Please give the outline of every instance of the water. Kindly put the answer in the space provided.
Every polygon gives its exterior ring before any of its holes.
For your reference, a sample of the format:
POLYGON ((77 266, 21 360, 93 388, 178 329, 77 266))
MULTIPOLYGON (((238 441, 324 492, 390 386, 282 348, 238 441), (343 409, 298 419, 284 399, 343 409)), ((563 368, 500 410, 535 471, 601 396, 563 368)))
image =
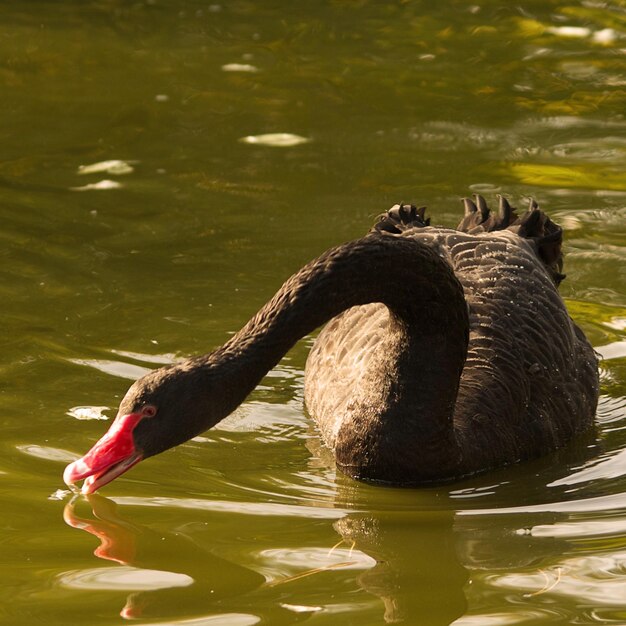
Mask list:
POLYGON ((0 238, 3 357, 0 362, 1 624, 118 624, 131 619, 143 624, 382 624, 473 625, 626 623, 626 309, 624 249, 626 217, 624 56, 626 15, 618 2, 461 3, 277 2, 24 2, 0 4, 0 238), (331 245, 362 235, 377 214, 399 200, 429 205, 435 222, 453 226, 458 217, 460 195, 504 193, 519 206, 533 195, 566 230, 566 280, 562 287, 571 313, 603 356, 598 430, 549 457, 444 487, 418 490, 383 489, 355 483, 336 472, 302 407, 303 367, 311 338, 302 340, 230 419, 192 442, 143 463, 94 497, 72 500, 61 481, 62 468, 102 434, 111 415, 131 380, 152 366, 214 348, 235 332, 293 271, 331 245))

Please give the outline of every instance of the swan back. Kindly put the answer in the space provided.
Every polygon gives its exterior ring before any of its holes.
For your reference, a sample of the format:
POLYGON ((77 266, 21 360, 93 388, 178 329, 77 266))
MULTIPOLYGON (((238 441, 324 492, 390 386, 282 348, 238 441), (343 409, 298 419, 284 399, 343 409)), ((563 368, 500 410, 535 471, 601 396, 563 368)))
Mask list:
MULTIPOLYGON (((522 218, 502 199, 498 215, 492 215, 480 195, 474 202, 465 199, 465 215, 457 230, 430 226, 423 209, 398 204, 380 218, 373 230, 381 237, 410 238, 435 251, 460 282, 469 314, 469 344, 456 395, 452 400, 452 443, 444 437, 439 450, 421 450, 426 455, 432 452, 432 464, 454 456, 457 464, 441 474, 443 480, 535 456, 560 447, 574 435, 592 426, 598 394, 597 362, 591 346, 569 316, 557 288, 562 279, 561 230, 533 202, 522 218)), ((437 374, 427 342, 413 360, 401 359, 403 338, 394 332, 393 315, 386 306, 374 303, 349 309, 331 321, 320 334, 308 357, 304 397, 328 447, 350 449, 344 439, 353 436, 355 449, 359 449, 359 429, 377 428, 379 422, 393 419, 415 425, 401 440, 390 443, 395 456, 411 456, 411 447, 420 446, 421 426, 428 403, 414 399, 404 403, 401 417, 389 408, 399 406, 391 391, 390 379, 400 379, 406 388, 421 388, 427 372, 435 371, 428 381, 447 376, 444 370, 437 374), (369 398, 368 410, 363 412, 363 397, 369 398)), ((419 290, 412 284, 400 284, 407 298, 420 298, 419 290)), ((430 389, 423 389, 423 396, 442 392, 433 382, 430 389)), ((408 471, 407 482, 422 482, 408 471)))

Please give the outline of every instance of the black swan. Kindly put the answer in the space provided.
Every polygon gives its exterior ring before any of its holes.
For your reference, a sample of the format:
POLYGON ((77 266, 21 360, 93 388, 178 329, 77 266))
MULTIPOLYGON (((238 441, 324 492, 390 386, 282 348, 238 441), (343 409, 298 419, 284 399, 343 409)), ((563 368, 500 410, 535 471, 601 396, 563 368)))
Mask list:
POLYGON ((191 358, 148 374, 131 385, 108 432, 80 459, 67 466, 63 478, 68 485, 86 478, 81 492, 92 493, 141 461, 194 437, 229 415, 299 339, 327 322, 306 360, 305 400, 327 446, 333 450, 338 468, 353 478, 396 485, 416 485, 447 481, 553 451, 592 425, 598 398, 598 363, 594 352, 581 330, 572 321, 556 288, 562 279, 562 230, 533 202, 521 218, 502 196, 497 215, 490 212, 482 196, 474 200, 464 199, 465 215, 456 230, 430 226, 422 208, 402 204, 391 207, 365 237, 330 249, 289 278, 270 301, 228 342, 210 354, 191 358))

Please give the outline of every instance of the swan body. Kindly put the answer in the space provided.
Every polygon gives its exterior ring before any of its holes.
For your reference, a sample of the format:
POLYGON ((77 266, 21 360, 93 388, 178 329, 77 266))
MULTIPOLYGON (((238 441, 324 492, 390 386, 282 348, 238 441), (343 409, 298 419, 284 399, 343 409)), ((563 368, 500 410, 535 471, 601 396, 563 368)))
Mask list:
POLYGON ((398 204, 382 216, 367 236, 327 251, 291 277, 242 330, 216 351, 150 373, 131 386, 108 433, 83 457, 65 468, 67 484, 86 478, 82 492, 91 493, 142 459, 178 444, 209 428, 232 412, 297 340, 327 322, 309 353, 305 377, 305 402, 327 446, 333 450, 339 469, 354 478, 398 485, 414 485, 451 480, 553 451, 592 426, 598 397, 598 373, 596 355, 581 330, 572 321, 556 288, 562 279, 561 230, 533 203, 521 218, 503 197, 497 215, 490 212, 482 197, 465 201, 465 216, 457 229, 431 227, 422 209, 398 204))
MULTIPOLYGON (((306 366, 305 397, 307 407, 318 423, 326 444, 335 451, 340 468, 354 477, 401 484, 414 484, 455 478, 540 455, 556 449, 593 424, 598 394, 597 359, 588 341, 569 316, 555 284, 560 282, 560 250, 553 249, 548 264, 540 256, 541 239, 548 238, 547 247, 560 241, 560 229, 533 238, 533 232, 504 228, 491 231, 477 223, 466 227, 469 233, 409 221, 390 236, 409 238, 436 252, 452 269, 461 286, 468 313, 468 344, 456 395, 453 385, 441 390, 448 379, 433 356, 428 338, 411 373, 394 371, 388 356, 398 354, 393 333, 393 313, 384 304, 374 303, 349 309, 331 321, 321 332, 310 353, 306 366), (455 401, 450 412, 452 439, 438 435, 432 456, 423 463, 424 445, 412 445, 423 437, 424 408, 419 404, 423 395, 435 397, 443 393, 455 401), (414 395, 402 390, 398 420, 362 420, 362 415, 378 402, 386 408, 391 404, 388 377, 410 377, 406 384, 423 387, 426 369, 434 368, 434 385, 414 395), (372 458, 374 428, 378 426, 379 449, 372 458), (400 420, 411 425, 410 431, 401 435, 400 420)), ((430 313, 442 317, 438 332, 445 334, 453 322, 450 311, 430 313)))

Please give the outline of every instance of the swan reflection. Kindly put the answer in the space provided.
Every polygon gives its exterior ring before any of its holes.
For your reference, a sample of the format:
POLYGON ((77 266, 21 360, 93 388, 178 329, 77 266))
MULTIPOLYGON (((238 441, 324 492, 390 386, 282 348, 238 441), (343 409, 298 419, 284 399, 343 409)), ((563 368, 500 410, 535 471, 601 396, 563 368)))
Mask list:
MULTIPOLYGON (((358 604, 380 619, 382 612, 385 623, 397 623, 413 616, 425 616, 434 624, 448 624, 465 613, 466 605, 463 589, 468 577, 467 571, 457 561, 452 533, 453 512, 365 513, 326 509, 327 513, 306 523, 327 523, 339 536, 339 541, 330 540, 327 546, 288 546, 288 538, 265 538, 263 548, 254 550, 252 555, 256 572, 203 550, 203 542, 184 527, 174 532, 156 531, 122 517, 118 503, 101 496, 92 495, 85 498, 92 511, 78 514, 85 501, 76 498, 66 505, 63 518, 68 525, 94 535, 101 542, 94 552, 98 558, 118 563, 117 568, 91 568, 64 574, 61 585, 74 588, 125 589, 130 592, 120 614, 126 618, 175 616, 183 619, 181 606, 209 613, 220 610, 229 594, 238 596, 230 608, 234 611, 249 608, 269 619, 279 611, 302 617, 323 611, 327 614, 342 613, 358 604), (333 604, 305 600, 325 589, 338 591, 350 581, 355 582, 364 594, 350 598, 350 608, 340 601, 333 604)), ((242 517, 250 522, 249 536, 254 538, 259 530, 255 522, 259 517, 253 513, 242 517)), ((269 515, 261 517, 275 521, 276 517, 269 515)), ((132 498, 135 506, 143 500, 132 498)), ((154 506, 147 498, 143 504, 154 506)), ((195 504, 211 502, 198 499, 195 504)))
POLYGON ((100 544, 93 553, 99 558, 121 564, 119 568, 93 568, 76 572, 66 572, 60 579, 61 586, 115 590, 124 589, 132 591, 119 614, 126 619, 155 616, 184 616, 184 608, 215 603, 234 593, 244 593, 260 586, 265 578, 249 569, 218 557, 204 550, 182 532, 158 532, 123 518, 115 501, 93 494, 85 498, 91 508, 91 515, 82 515, 76 512, 82 501, 75 498, 64 507, 63 519, 71 527, 86 531, 99 539, 100 544), (233 588, 228 582, 236 578, 237 588, 233 588))

